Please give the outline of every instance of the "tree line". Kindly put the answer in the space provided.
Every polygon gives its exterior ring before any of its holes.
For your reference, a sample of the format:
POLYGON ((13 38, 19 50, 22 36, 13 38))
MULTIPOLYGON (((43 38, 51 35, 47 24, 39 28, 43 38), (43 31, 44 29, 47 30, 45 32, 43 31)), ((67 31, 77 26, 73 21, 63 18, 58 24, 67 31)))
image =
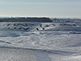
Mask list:
POLYGON ((49 18, 43 17, 39 18, 35 17, 12 17, 10 18, 0 18, 0 22, 51 22, 53 21, 49 18))

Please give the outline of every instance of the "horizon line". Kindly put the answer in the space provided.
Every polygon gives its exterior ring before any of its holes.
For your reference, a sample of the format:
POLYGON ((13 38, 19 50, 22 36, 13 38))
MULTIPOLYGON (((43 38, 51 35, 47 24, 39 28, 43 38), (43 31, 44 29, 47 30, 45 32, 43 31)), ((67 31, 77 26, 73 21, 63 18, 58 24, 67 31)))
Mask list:
POLYGON ((20 18, 24 17, 25 18, 29 17, 32 18, 30 17, 35 18, 37 17, 38 18, 56 18, 63 19, 61 18, 66 19, 81 19, 81 18, 77 17, 56 17, 44 16, 0 16, 0 18, 20 18))

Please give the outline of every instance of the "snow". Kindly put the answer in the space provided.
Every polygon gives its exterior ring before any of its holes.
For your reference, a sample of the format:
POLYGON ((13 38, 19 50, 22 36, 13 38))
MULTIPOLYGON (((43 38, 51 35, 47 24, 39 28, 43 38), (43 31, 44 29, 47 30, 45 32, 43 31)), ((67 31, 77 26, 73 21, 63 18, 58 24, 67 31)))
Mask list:
POLYGON ((0 61, 36 61, 36 59, 34 55, 33 56, 33 51, 29 50, 16 49, 3 48, 0 48, 0 61))
MULTIPOLYGON (((7 23, 9 22, 5 23, 7 22, 3 22, 1 23, 0 24, 0 60, 5 61, 80 61, 81 59, 81 35, 80 31, 54 31, 56 29, 60 27, 59 24, 60 23, 56 23, 55 22, 56 26, 52 23, 34 23, 30 24, 32 23, 20 22, 22 23, 17 22, 17 23, 16 22, 10 23, 12 22, 7 23), (17 24, 21 24, 25 24, 25 26, 18 25, 17 24), (17 25, 15 29, 14 26, 15 28, 14 24, 16 24, 17 25), (71 32, 76 32, 74 33, 69 33, 71 32), (7 25, 10 24, 10 26, 7 25), (42 26, 39 25, 42 24, 42 26), (38 30, 36 29, 37 27, 38 29, 38 30), (80 33, 75 33, 78 32, 80 33)), ((78 26, 80 27, 79 24, 78 26)), ((76 25, 75 28, 77 27, 76 25)))
POLYGON ((66 48, 70 47, 68 48, 80 47, 81 45, 81 34, 70 34, 66 35, 68 34, 57 35, 49 34, 50 35, 44 34, 34 34, 26 36, 14 37, 0 37, 0 46, 11 46, 16 47, 29 48, 35 48, 39 49, 37 48, 44 49, 52 49, 50 50, 57 49, 66 48))

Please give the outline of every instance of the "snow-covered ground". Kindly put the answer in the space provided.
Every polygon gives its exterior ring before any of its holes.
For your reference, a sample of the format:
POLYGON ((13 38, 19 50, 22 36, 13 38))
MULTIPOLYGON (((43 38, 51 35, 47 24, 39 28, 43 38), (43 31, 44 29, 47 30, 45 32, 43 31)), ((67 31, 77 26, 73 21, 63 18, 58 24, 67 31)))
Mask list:
POLYGON ((20 23, 16 22, 10 23, 12 22, 6 23, 7 22, 4 22, 0 23, 0 60, 5 61, 81 61, 81 33, 80 28, 81 26, 77 25, 73 23, 73 25, 71 25, 72 23, 65 24, 61 24, 66 26, 63 27, 62 25, 61 27, 59 23, 41 23, 43 24, 39 23, 26 23, 22 22, 20 23), (70 30, 71 31, 66 31, 66 30, 70 30), (63 29, 65 30, 62 30, 63 29), (79 30, 76 30, 77 29, 79 30))

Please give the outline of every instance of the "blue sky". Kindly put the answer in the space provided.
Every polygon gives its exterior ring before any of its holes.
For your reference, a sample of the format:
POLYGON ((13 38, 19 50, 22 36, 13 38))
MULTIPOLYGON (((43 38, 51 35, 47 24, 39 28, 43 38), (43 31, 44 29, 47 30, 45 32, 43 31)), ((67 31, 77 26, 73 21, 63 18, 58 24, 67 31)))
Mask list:
POLYGON ((62 19, 62 17, 66 18, 70 17, 68 18, 80 18, 81 16, 81 0, 0 0, 0 15, 1 17, 5 17, 8 16, 6 17, 11 16, 39 16, 54 17, 61 17, 62 19))

